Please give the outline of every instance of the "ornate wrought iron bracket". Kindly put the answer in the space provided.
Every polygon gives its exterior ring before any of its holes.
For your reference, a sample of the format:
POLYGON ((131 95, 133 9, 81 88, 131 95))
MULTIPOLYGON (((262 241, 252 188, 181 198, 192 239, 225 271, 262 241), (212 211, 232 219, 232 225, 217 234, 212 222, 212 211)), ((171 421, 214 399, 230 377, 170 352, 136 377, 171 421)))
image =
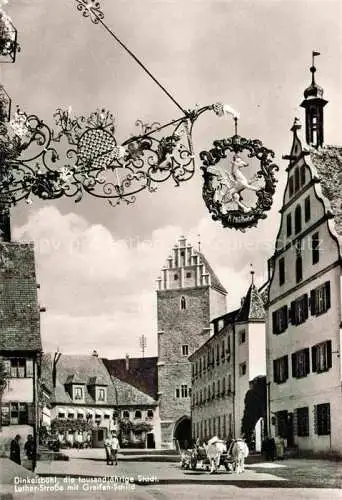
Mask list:
POLYGON ((13 205, 24 199, 30 204, 32 195, 45 199, 56 199, 63 196, 75 198, 76 203, 80 201, 85 193, 108 200, 113 207, 123 201, 129 204, 135 201, 137 193, 144 190, 155 191, 160 183, 170 180, 177 186, 191 179, 195 171, 194 155, 191 135, 194 123, 205 111, 215 110, 215 105, 189 111, 185 116, 164 125, 156 123, 149 125, 139 120, 135 123, 140 129, 139 133, 118 145, 115 136, 115 128, 113 116, 108 110, 98 110, 87 117, 82 116, 73 118, 68 110, 58 109, 54 116, 56 127, 53 131, 45 122, 34 115, 29 116, 18 110, 11 121, 0 124, 0 192, 9 205, 13 205))
MULTIPOLYGON (((195 172, 195 166, 192 136, 193 125, 205 111, 214 111, 218 116, 233 115, 235 122, 235 136, 214 142, 214 148, 200 154, 204 179, 203 198, 214 220, 219 219, 225 227, 233 227, 243 230, 247 227, 255 226, 260 218, 266 217, 265 212, 270 209, 276 181, 273 172, 279 168, 272 161, 274 153, 263 146, 260 141, 244 139, 237 134, 238 114, 229 106, 218 103, 200 108, 185 110, 139 60, 104 23, 104 16, 98 0, 76 0, 78 10, 95 24, 101 24, 121 46, 125 49, 183 113, 181 117, 166 124, 135 122, 140 131, 118 146, 115 134, 114 116, 104 108, 86 116, 72 117, 69 110, 58 109, 54 116, 56 129, 52 129, 36 115, 27 115, 19 109, 10 120, 11 100, 0 85, 0 217, 7 221, 10 207, 23 200, 30 204, 32 194, 44 200, 71 197, 78 203, 85 194, 108 200, 113 207, 124 201, 129 204, 136 200, 136 194, 144 190, 154 192, 160 183, 172 180, 176 186, 191 179, 195 172), (264 187, 255 190, 238 169, 242 164, 237 154, 247 150, 249 158, 256 158, 261 164, 256 176, 264 179, 264 187), (239 178, 235 178, 225 169, 220 171, 211 168, 226 157, 228 151, 234 154, 234 168, 239 178), (244 188, 256 191, 257 200, 256 207, 249 209, 242 201, 241 192, 244 188), (234 210, 227 210, 228 203, 235 203, 238 208, 234 210)), ((0 10, 0 54, 13 63, 18 49, 17 33, 10 19, 0 10)))

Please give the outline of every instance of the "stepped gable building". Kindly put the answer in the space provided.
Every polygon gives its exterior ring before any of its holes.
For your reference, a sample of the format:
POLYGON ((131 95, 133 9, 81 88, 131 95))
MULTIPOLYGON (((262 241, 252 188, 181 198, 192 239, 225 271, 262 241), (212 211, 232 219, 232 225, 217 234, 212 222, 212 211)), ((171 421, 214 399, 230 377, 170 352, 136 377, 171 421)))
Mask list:
POLYGON ((341 354, 341 239, 342 231, 341 216, 342 148, 323 145, 323 109, 327 103, 323 98, 323 90, 315 81, 316 68, 311 66, 312 83, 305 91, 302 106, 305 110, 305 133, 307 148, 303 148, 299 135, 300 127, 297 118, 292 128, 293 140, 290 155, 285 157, 289 162, 287 169, 288 176, 281 211, 281 220, 274 253, 269 262, 270 281, 267 320, 267 344, 269 399, 269 424, 273 435, 285 438, 288 446, 296 446, 301 450, 313 453, 332 453, 342 455, 342 435, 341 354))
POLYGON ((34 249, 32 244, 21 244, 3 241, 0 245, 0 355, 4 361, 5 369, 7 373, 7 385, 2 396, 0 441, 2 449, 7 449, 11 440, 16 434, 21 434, 23 444, 29 433, 37 437, 38 395, 38 381, 42 348, 40 330, 40 309, 38 304, 34 249))
POLYGON ((172 447, 177 440, 182 447, 191 441, 191 365, 188 358, 195 351, 209 338, 211 331, 210 320, 226 313, 226 291, 202 253, 194 248, 185 238, 181 237, 178 244, 174 246, 158 280, 157 291, 158 364, 158 394, 160 403, 161 437, 162 446, 172 447))
MULTIPOLYGON (((242 301, 241 307, 213 320, 214 334, 189 357, 192 367, 192 427, 193 437, 207 440, 216 435, 223 439, 240 436, 245 408, 245 398, 251 382, 257 377, 266 376, 265 317, 264 303, 252 277, 252 282, 245 297, 242 301)), ((263 422, 261 415, 254 431, 257 451, 260 451, 263 431, 263 422)))
MULTIPOLYGON (((101 360, 95 350, 91 356, 81 355, 47 354, 43 356, 41 386, 47 388, 49 395, 48 403, 50 420, 45 422, 47 427, 51 427, 58 433, 60 441, 71 446, 88 441, 92 447, 101 447, 109 431, 117 429, 122 446, 145 447, 153 448, 160 445, 160 425, 158 407, 158 403, 155 399, 128 383, 121 380, 107 370, 108 360, 101 360)), ((42 413, 47 414, 46 407, 42 413)))

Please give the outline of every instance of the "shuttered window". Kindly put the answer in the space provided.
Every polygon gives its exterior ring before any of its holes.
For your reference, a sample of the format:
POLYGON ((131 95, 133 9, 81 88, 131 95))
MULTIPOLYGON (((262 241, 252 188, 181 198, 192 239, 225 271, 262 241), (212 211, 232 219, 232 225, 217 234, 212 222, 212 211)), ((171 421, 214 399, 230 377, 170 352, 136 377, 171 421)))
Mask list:
POLYGON ((11 425, 34 425, 35 419, 34 410, 34 406, 35 405, 21 402, 11 402, 9 405, 9 420, 11 425))
POLYGON ((295 411, 296 427, 296 432, 299 437, 305 437, 309 436, 309 408, 307 407, 300 407, 302 408, 297 408, 295 411))
POLYGON ((315 433, 318 435, 329 435, 331 431, 330 412, 330 403, 320 404, 316 405, 314 409, 315 419, 315 433))
POLYGON ((283 438, 287 438, 288 436, 288 411, 284 410, 286 411, 282 411, 276 412, 276 431, 279 436, 283 438))
POLYGON ((287 305, 286 305, 281 308, 273 312, 272 317, 272 324, 273 334, 278 334, 282 333, 287 329, 288 325, 288 309, 287 305))
POLYGON ((329 280, 322 285, 310 291, 310 301, 311 315, 319 315, 325 313, 331 306, 331 299, 330 284, 329 280))
POLYGON ((306 293, 294 301, 291 302, 290 311, 290 315, 291 323, 294 325, 298 325, 304 322, 305 322, 308 317, 308 297, 306 293))
POLYGON ((332 344, 331 339, 327 341, 323 342, 312 347, 312 371, 318 373, 324 372, 329 370, 332 366, 332 344))
POLYGON ((273 368, 274 382, 278 384, 285 383, 288 378, 288 356, 286 355, 273 361, 273 368))
POLYGON ((309 348, 307 348, 296 352, 292 354, 291 358, 292 362, 292 377, 297 378, 301 378, 307 376, 310 372, 310 352, 309 348))

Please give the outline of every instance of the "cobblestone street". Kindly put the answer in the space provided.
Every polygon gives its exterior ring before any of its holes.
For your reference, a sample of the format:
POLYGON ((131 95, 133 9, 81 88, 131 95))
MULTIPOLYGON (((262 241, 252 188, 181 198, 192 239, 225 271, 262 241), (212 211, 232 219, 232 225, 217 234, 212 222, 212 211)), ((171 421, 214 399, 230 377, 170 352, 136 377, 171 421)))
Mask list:
POLYGON ((109 466, 94 453, 83 453, 83 458, 71 458, 67 461, 38 462, 35 482, 26 483, 21 479, 30 478, 32 482, 33 475, 6 459, 1 459, 2 481, 1 500, 9 500, 13 498, 28 499, 52 497, 57 498, 89 498, 90 493, 94 499, 120 498, 148 500, 152 499, 165 500, 176 498, 213 498, 217 499, 236 498, 252 499, 257 498, 307 499, 341 499, 342 475, 341 463, 324 460, 292 459, 278 462, 247 463, 246 472, 240 475, 232 474, 222 470, 213 476, 203 471, 182 471, 178 463, 156 462, 122 461, 116 466, 109 466), (36 485, 36 491, 30 490, 31 485, 36 485), (11 477, 11 481, 4 481, 3 477, 11 477))
POLYGON ((181 470, 178 462, 165 462, 141 461, 143 457, 133 456, 119 457, 119 466, 107 466, 104 460, 102 449, 79 451, 70 449, 67 453, 71 460, 64 462, 38 462, 36 473, 43 475, 54 475, 97 476, 101 477, 114 475, 119 476, 124 475, 128 476, 157 479, 159 483, 187 483, 200 482, 206 484, 207 482, 242 483, 247 483, 251 486, 256 482, 262 487, 283 483, 279 487, 289 487, 293 485, 311 488, 342 488, 342 463, 337 461, 310 459, 289 459, 272 462, 266 462, 259 456, 254 456, 247 458, 246 472, 240 476, 228 473, 222 468, 217 475, 211 475, 202 470, 192 471, 181 470))

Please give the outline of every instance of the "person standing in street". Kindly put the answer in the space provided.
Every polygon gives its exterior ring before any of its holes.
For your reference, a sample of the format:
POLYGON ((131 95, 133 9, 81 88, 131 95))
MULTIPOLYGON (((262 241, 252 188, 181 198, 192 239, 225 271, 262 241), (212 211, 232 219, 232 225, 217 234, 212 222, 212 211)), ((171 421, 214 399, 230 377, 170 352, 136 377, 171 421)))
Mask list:
POLYGON ((36 465, 36 447, 34 439, 32 435, 31 434, 27 436, 27 440, 24 446, 24 449, 27 457, 32 463, 32 471, 34 472, 36 465))
POLYGON ((118 464, 117 460, 117 456, 119 448, 120 448, 119 443, 119 439, 118 441, 117 435, 115 431, 112 432, 111 448, 112 454, 112 458, 114 461, 116 466, 118 464))
POLYGON ((107 465, 113 465, 112 448, 112 436, 109 434, 106 438, 104 442, 104 444, 106 455, 106 459, 107 465))
POLYGON ((20 465, 21 465, 20 448, 20 440, 21 438, 19 434, 18 433, 12 441, 11 440, 10 451, 10 459, 14 462, 20 465))

